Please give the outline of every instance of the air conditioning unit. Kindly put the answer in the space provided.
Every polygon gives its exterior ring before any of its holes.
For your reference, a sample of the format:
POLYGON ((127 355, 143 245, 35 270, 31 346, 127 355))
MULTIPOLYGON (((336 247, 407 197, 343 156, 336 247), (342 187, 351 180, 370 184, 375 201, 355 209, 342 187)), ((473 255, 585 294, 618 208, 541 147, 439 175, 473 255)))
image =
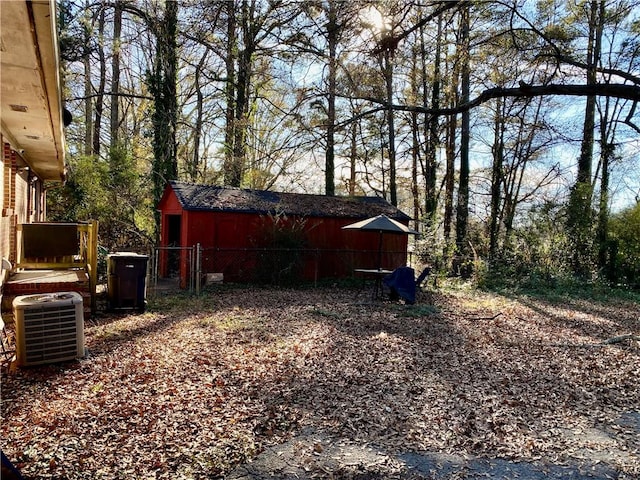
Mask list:
POLYGON ((16 297, 13 302, 13 308, 15 323, 16 351, 17 365, 26 366, 57 362, 76 359, 84 356, 84 321, 82 296, 76 292, 61 292, 56 293, 33 295, 27 295, 16 297))

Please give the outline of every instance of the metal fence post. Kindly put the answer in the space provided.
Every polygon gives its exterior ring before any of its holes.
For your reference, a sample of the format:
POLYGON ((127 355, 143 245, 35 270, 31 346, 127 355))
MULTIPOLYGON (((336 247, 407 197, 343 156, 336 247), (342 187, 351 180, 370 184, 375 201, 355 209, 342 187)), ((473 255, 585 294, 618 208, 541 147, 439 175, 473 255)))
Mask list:
POLYGON ((194 290, 194 274, 195 250, 195 246, 193 246, 188 249, 189 257, 189 274, 188 278, 189 282, 189 293, 192 294, 194 290))
POLYGON ((202 253, 201 244, 197 242, 196 247, 196 266, 195 271, 196 269, 195 275, 196 273, 195 281, 196 295, 200 295, 201 285, 201 273, 202 253))
POLYGON ((156 247, 153 252, 152 269, 152 278, 150 282, 153 284, 153 288, 154 296, 157 292, 158 281, 159 269, 159 260, 160 250, 156 247))

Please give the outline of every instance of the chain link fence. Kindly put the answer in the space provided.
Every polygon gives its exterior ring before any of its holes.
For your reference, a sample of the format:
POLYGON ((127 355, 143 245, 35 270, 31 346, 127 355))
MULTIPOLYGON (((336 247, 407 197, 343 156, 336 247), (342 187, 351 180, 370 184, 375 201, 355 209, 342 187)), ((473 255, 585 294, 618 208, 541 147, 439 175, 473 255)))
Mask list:
POLYGON ((250 283, 284 286, 307 284, 317 285, 319 281, 325 280, 350 278, 354 276, 354 268, 364 268, 369 269, 382 267, 391 269, 407 264, 407 253, 403 251, 383 252, 382 257, 376 250, 352 250, 261 248, 202 248, 199 244, 191 247, 156 247, 150 263, 149 293, 153 295, 168 289, 181 289, 198 294, 205 284, 215 282, 250 283))

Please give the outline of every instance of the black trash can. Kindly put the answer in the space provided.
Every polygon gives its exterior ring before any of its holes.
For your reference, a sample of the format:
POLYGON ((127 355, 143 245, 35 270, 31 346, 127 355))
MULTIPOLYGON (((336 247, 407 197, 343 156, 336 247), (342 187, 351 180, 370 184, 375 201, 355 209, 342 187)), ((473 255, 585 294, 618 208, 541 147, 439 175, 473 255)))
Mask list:
POLYGON ((118 252, 107 256, 108 292, 108 299, 107 306, 108 310, 127 309, 133 309, 141 312, 145 310, 146 302, 146 280, 148 256, 129 252, 118 252))

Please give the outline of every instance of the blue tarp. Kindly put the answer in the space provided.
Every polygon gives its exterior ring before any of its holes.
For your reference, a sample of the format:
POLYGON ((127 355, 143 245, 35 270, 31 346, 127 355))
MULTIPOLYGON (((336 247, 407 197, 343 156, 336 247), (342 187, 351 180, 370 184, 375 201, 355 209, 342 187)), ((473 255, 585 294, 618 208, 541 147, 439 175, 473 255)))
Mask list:
POLYGON ((384 284, 390 289, 392 298, 400 298, 404 299, 406 303, 411 304, 415 303, 416 288, 414 268, 409 267, 399 267, 383 279, 384 284))
POLYGON ((5 455, 4 453, 0 451, 1 459, 1 473, 0 477, 4 480, 24 480, 24 478, 21 474, 10 461, 5 455))

